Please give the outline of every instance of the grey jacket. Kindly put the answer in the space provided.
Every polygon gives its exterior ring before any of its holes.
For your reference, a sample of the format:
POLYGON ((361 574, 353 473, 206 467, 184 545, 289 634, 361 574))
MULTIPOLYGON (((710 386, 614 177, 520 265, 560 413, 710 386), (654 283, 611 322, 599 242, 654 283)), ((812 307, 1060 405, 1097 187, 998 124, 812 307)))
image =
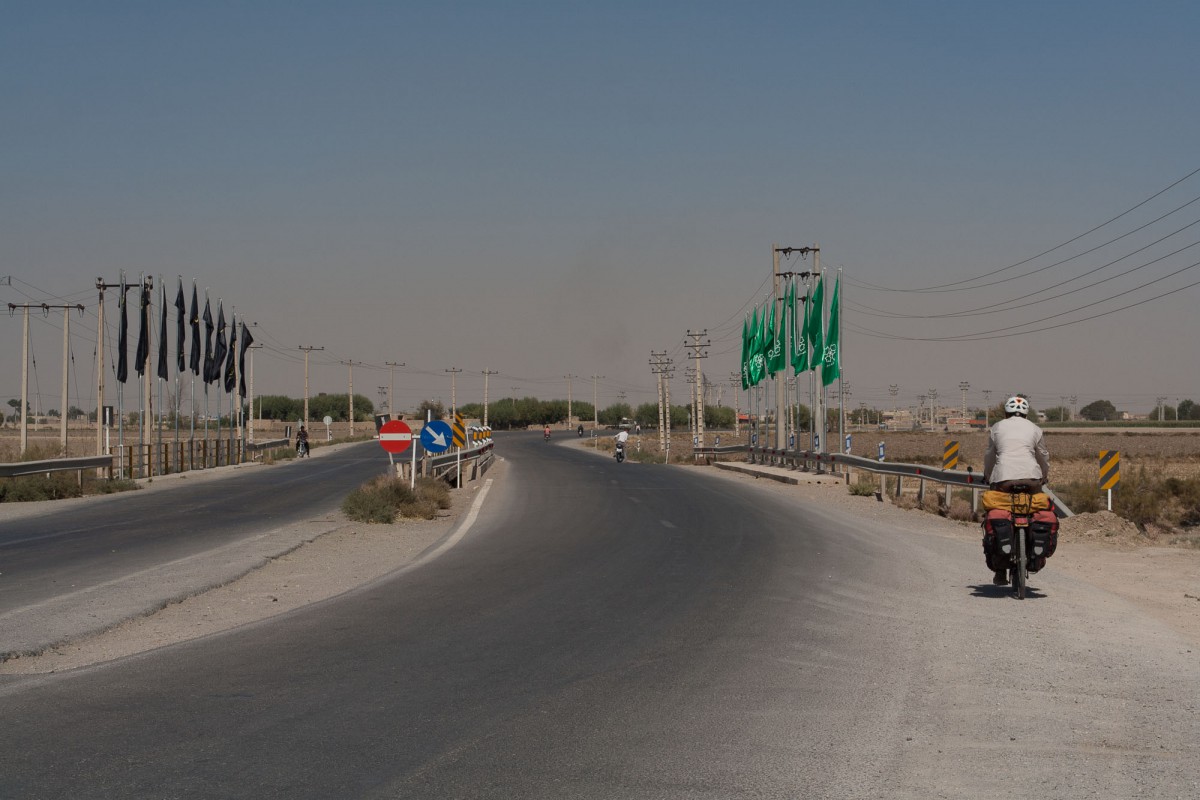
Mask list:
POLYGON ((1034 423, 1022 417, 1013 416, 995 423, 991 429, 984 464, 984 482, 990 484, 1013 480, 1032 480, 1049 479, 1049 456, 1042 430, 1034 423))

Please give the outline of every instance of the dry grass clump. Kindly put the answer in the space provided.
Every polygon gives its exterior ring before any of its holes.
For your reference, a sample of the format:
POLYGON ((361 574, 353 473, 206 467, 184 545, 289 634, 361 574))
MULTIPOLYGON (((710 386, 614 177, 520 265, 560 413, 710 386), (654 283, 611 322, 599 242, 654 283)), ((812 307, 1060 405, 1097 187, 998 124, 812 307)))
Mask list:
POLYGON ((870 477, 862 474, 855 483, 850 484, 849 489, 850 494, 856 496, 874 496, 878 489, 878 482, 870 477))
POLYGON ((342 508, 347 517, 358 522, 390 524, 399 516, 412 518, 435 519, 439 510, 451 507, 450 488, 442 481, 425 477, 418 477, 412 489, 406 481, 385 475, 372 480, 351 492, 343 502, 342 508))

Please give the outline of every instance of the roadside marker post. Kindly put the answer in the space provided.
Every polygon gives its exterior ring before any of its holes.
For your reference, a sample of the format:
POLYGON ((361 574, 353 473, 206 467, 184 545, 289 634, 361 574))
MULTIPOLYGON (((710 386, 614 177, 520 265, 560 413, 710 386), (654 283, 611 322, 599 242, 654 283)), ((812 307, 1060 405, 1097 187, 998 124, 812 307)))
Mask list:
POLYGON ((1107 493, 1107 510, 1112 512, 1112 491, 1117 485, 1120 479, 1119 468, 1119 451, 1113 450, 1099 451, 1099 488, 1107 493))

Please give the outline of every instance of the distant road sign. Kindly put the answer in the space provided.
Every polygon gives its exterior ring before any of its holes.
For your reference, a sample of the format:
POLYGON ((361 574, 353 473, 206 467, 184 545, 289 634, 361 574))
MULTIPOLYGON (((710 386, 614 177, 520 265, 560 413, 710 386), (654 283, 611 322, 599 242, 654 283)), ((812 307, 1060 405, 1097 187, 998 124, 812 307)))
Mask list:
POLYGON ((440 453, 450 448, 453 437, 453 432, 449 424, 440 420, 436 420, 426 423, 420 434, 420 440, 425 450, 432 453, 440 453))
POLYGON ((380 429, 379 437, 381 445, 385 451, 394 454, 402 453, 411 446, 413 437, 410 427, 404 422, 400 420, 393 420, 384 424, 380 429))

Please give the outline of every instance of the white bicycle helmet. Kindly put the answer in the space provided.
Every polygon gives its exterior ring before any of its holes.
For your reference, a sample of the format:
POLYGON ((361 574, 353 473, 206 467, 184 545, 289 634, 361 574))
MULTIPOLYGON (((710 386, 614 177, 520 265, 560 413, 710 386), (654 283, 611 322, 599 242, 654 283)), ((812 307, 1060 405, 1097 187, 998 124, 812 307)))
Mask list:
POLYGON ((1012 396, 1005 401, 1004 408, 1005 414, 1015 414, 1027 417, 1030 407, 1027 399, 1021 396, 1012 396))

